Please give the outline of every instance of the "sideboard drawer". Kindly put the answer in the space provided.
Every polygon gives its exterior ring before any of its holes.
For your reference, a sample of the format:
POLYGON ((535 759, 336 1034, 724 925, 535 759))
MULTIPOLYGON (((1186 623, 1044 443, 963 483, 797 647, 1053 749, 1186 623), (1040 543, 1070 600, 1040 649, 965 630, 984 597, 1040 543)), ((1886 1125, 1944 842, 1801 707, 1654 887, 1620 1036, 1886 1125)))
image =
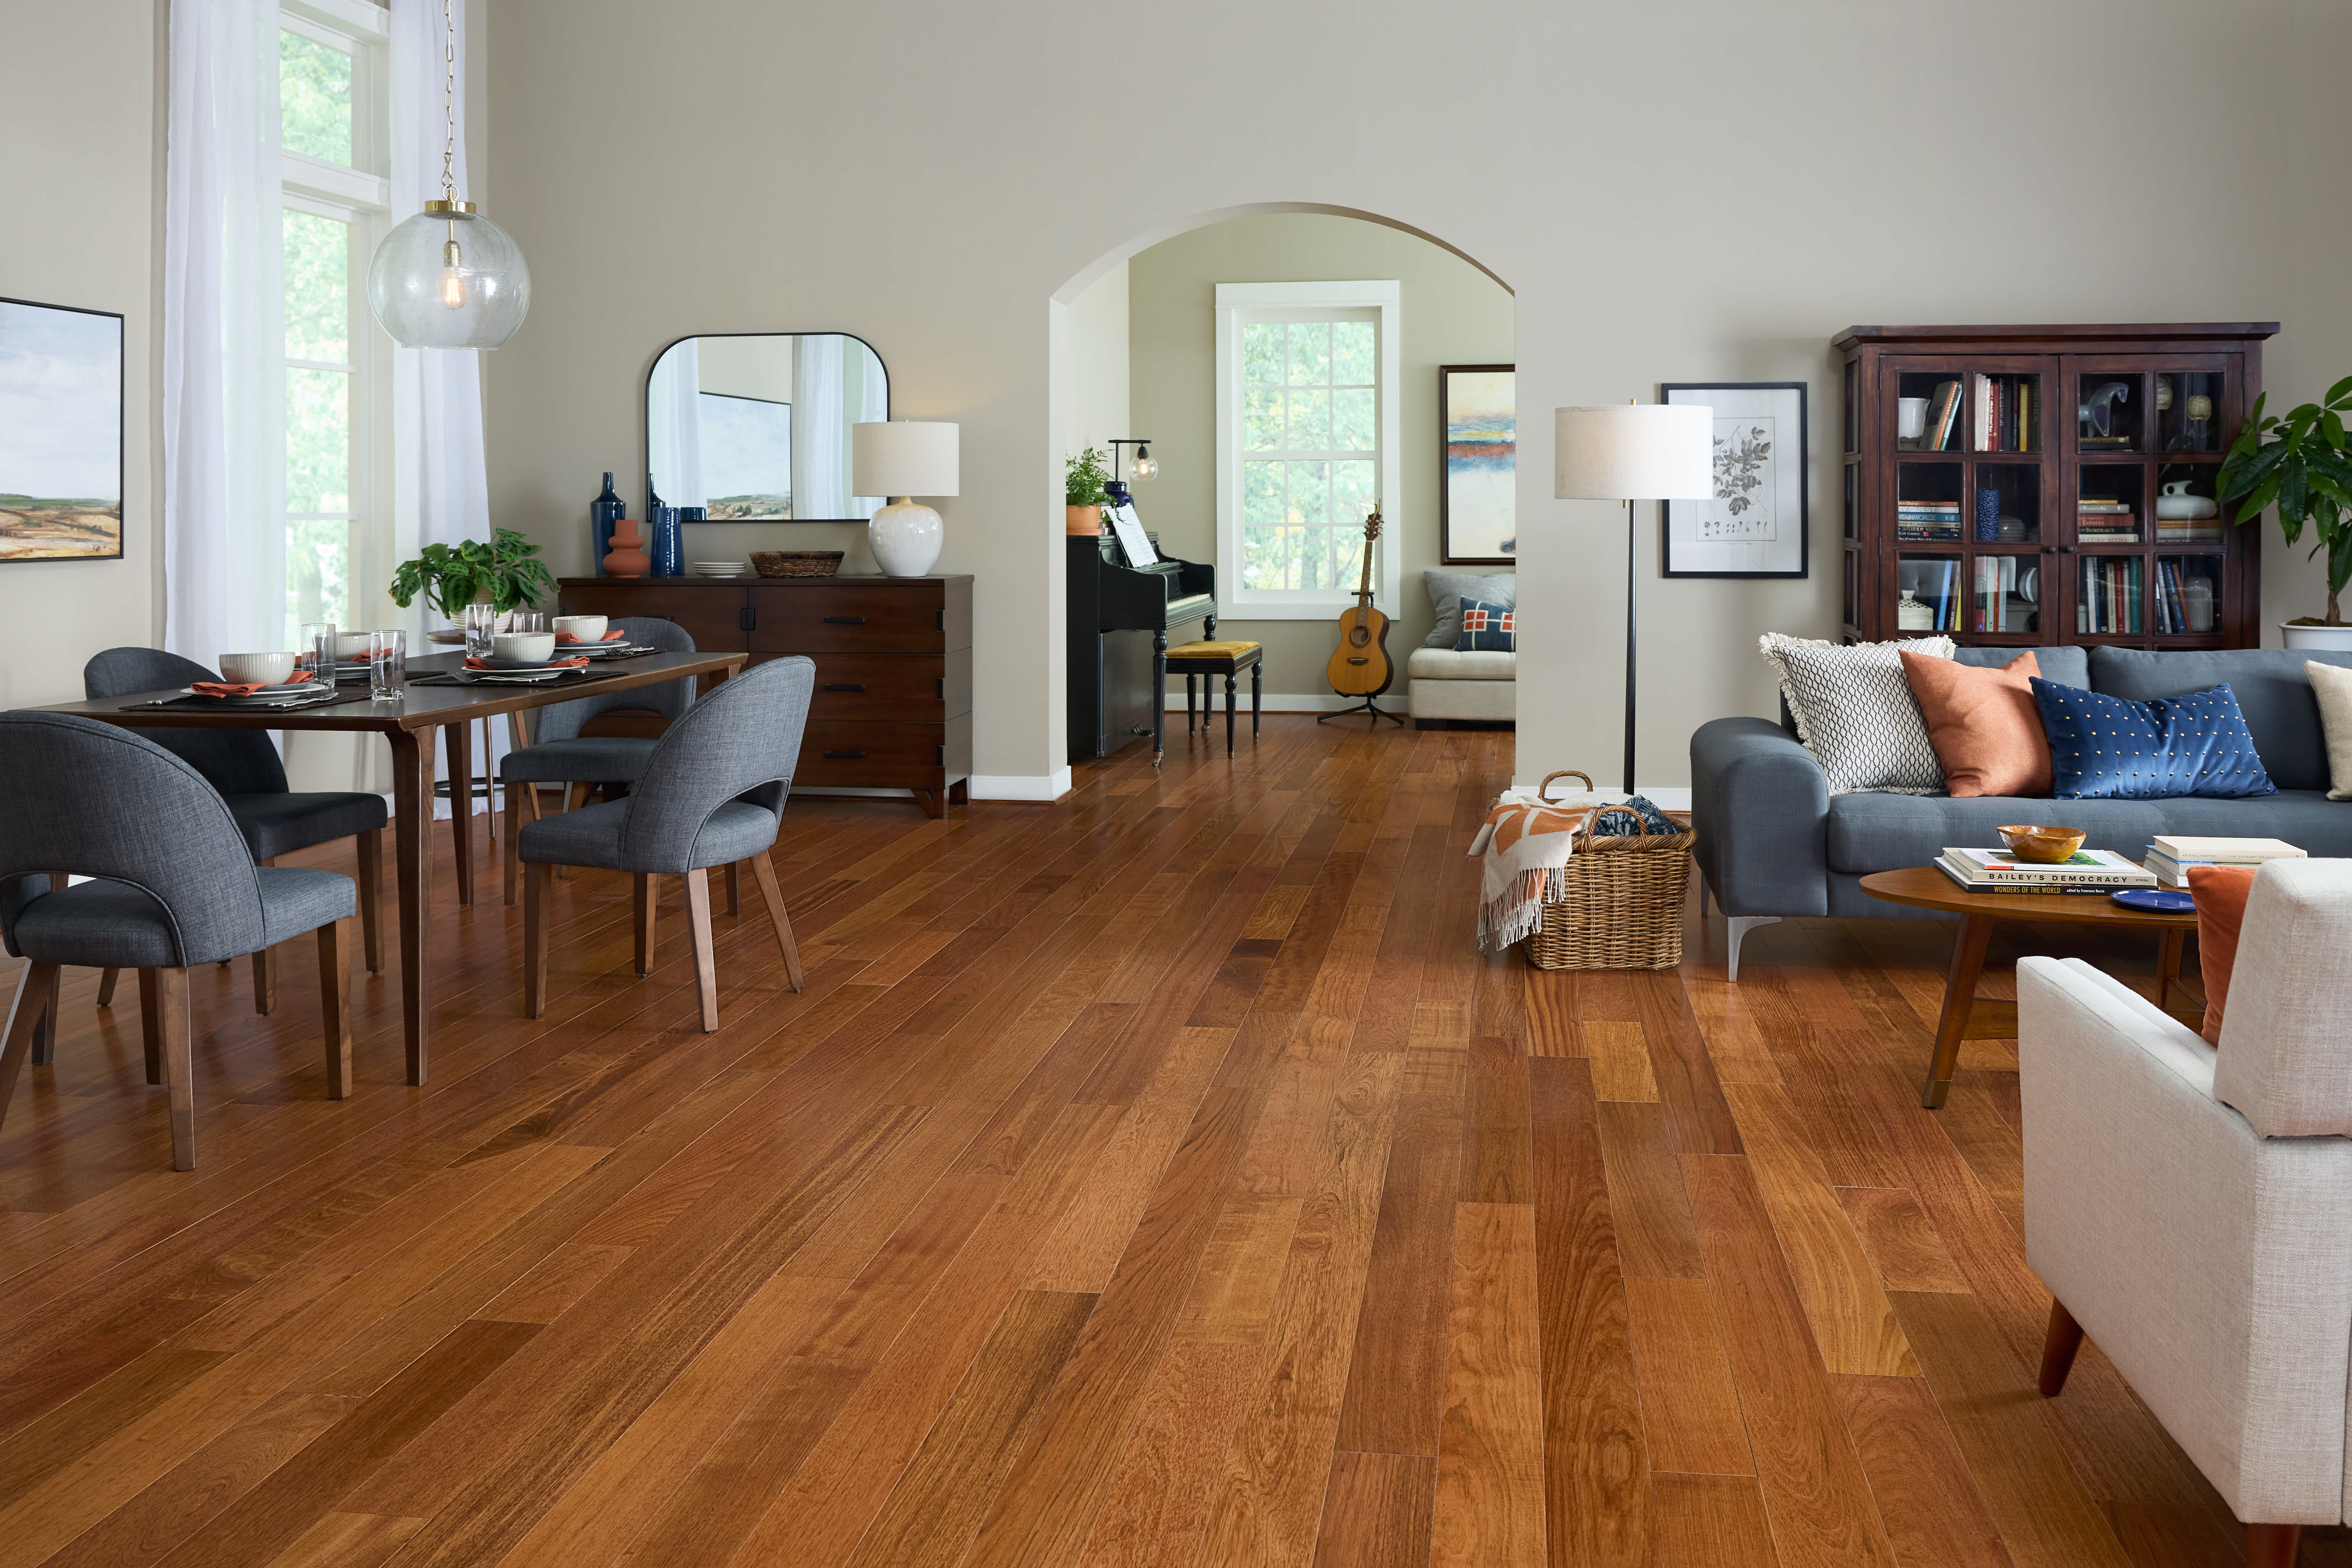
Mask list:
POLYGON ((937 789, 970 773, 971 721, 968 714, 942 723, 906 723, 811 720, 807 724, 793 782, 797 785, 937 789))
POLYGON ((749 590, 753 624, 748 634, 751 651, 814 654, 828 652, 895 653, 944 653, 950 646, 947 635, 944 598, 937 583, 923 581, 904 587, 839 584, 820 588, 753 585, 749 590))
POLYGON ((558 614, 603 615, 614 619, 628 616, 664 618, 674 622, 688 634, 699 652, 742 648, 746 589, 740 587, 669 586, 626 579, 590 584, 568 583, 562 587, 558 601, 558 614))
POLYGON ((970 649, 959 649, 942 656, 818 653, 811 656, 817 666, 810 721, 940 721, 971 709, 970 649))

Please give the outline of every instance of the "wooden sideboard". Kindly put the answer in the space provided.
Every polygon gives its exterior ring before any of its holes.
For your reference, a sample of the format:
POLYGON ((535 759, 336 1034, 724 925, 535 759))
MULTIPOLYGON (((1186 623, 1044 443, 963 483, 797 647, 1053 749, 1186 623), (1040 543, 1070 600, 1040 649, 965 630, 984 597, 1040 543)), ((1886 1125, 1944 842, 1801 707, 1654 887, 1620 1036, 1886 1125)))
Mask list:
POLYGON ((824 578, 562 578, 561 613, 665 617, 687 630, 698 650, 747 650, 753 661, 803 654, 816 661, 816 684, 794 784, 819 787, 908 788, 932 816, 966 799, 972 756, 972 578, 968 575, 899 578, 845 575, 824 578))

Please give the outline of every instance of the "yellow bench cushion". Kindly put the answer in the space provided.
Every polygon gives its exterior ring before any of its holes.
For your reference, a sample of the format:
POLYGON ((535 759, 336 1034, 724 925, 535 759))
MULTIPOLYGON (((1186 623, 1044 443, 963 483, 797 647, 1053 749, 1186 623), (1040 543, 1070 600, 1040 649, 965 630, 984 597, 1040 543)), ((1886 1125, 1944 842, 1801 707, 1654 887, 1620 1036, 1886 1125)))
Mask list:
POLYGON ((1243 640, 1217 640, 1213 641, 1196 641, 1171 647, 1166 654, 1167 658, 1220 659, 1232 658, 1261 647, 1258 642, 1243 640))

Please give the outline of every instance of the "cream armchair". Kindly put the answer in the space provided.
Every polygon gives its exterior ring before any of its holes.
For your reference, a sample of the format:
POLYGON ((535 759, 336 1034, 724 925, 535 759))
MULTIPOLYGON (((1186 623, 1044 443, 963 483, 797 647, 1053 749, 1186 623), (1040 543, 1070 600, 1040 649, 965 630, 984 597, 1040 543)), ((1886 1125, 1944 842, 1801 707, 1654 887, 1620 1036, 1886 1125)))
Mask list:
POLYGON ((2303 1526, 2345 1521, 2352 1468, 2347 1438, 2347 1363, 2352 1358, 2352 860, 2309 859, 2265 866, 2249 900, 2218 1052, 2132 990, 2078 960, 2023 959, 2018 965, 2027 1257, 2055 1297, 2040 1389, 2057 1394, 2084 1336, 2093 1338, 2247 1527, 2249 1565, 2292 1563, 2303 1526))

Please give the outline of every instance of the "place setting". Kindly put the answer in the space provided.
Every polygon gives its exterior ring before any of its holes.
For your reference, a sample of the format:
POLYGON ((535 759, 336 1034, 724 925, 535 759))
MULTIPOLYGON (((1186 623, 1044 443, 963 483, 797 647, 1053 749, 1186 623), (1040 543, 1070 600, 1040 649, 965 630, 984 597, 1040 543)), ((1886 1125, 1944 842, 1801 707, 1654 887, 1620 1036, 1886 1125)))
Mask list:
POLYGON ((593 679, 587 672, 591 656, 580 647, 590 634, 601 641, 605 631, 604 617, 559 617, 559 625, 551 630, 543 615, 518 611, 507 616, 509 630, 497 630, 498 614, 492 605, 467 605, 463 625, 466 652, 463 667, 454 671, 410 678, 410 685, 530 685, 593 679), (559 654, 559 642, 567 644, 559 654))
POLYGON ((121 710, 187 707, 218 709, 227 710, 260 710, 276 711, 320 706, 342 700, 333 682, 316 678, 310 658, 293 651, 219 655, 216 660, 224 678, 221 681, 194 681, 172 697, 127 705, 121 710))

